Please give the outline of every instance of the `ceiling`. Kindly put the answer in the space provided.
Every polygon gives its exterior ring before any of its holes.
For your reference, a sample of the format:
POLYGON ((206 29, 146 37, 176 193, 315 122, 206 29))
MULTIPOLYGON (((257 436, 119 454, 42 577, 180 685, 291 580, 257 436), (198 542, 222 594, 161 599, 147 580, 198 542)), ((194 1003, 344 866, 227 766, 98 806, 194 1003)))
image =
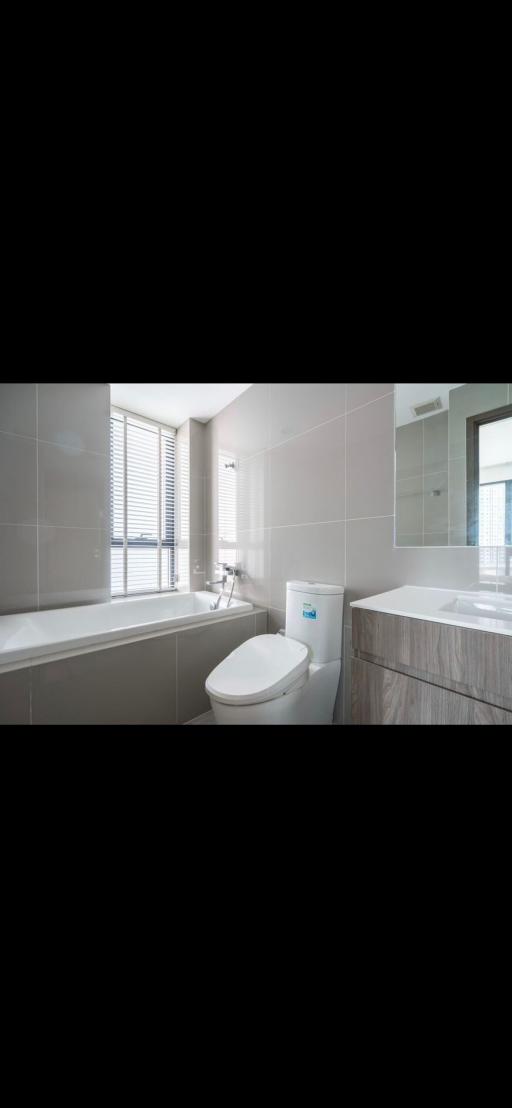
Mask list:
POLYGON ((396 389, 396 425, 400 426, 417 421, 418 418, 429 418, 429 416, 417 417, 411 412, 411 407, 440 397, 443 405, 442 410, 448 410, 449 391, 462 386, 461 384, 417 383, 409 384, 397 384, 396 389))
POLYGON ((187 419, 192 418, 205 423, 209 420, 251 386, 247 384, 185 383, 128 384, 111 383, 111 404, 176 428, 180 427, 187 419))

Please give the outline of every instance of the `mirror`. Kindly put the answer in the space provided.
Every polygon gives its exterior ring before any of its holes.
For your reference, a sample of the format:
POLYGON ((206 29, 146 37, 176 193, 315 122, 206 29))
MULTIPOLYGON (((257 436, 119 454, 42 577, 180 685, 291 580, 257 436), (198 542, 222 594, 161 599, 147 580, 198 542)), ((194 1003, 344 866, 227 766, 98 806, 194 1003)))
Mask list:
POLYGON ((493 383, 418 384, 395 384, 395 546, 503 546, 512 544, 512 384, 493 383))

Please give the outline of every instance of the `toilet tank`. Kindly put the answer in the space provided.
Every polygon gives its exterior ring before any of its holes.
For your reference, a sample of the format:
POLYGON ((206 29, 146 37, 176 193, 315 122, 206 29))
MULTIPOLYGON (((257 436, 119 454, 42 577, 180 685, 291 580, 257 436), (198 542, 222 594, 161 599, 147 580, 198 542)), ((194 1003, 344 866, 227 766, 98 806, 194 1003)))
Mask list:
POLYGON ((286 636, 310 646, 312 663, 322 664, 340 659, 342 654, 343 609, 344 591, 343 586, 301 581, 291 581, 287 583, 286 606, 286 636))

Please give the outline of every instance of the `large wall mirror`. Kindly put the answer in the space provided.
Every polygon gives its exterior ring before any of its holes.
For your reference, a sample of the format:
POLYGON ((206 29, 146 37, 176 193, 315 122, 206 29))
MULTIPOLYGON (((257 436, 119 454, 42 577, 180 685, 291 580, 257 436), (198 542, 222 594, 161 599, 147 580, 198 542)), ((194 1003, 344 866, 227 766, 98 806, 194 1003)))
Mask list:
POLYGON ((512 384, 477 384, 473 383, 431 384, 395 384, 395 542, 397 546, 512 546, 512 384))

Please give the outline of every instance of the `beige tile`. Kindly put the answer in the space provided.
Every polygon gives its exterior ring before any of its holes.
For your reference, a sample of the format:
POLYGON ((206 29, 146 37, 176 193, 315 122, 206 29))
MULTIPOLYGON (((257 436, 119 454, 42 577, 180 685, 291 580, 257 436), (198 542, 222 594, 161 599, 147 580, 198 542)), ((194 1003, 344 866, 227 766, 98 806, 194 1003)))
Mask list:
POLYGON ((0 614, 23 611, 34 611, 37 607, 37 526, 22 526, 0 525, 0 614))
POLYGON ((346 384, 324 383, 287 383, 270 385, 270 445, 274 446, 293 436, 308 430, 345 413, 346 409, 346 384))
POLYGON ((286 581, 291 580, 316 580, 324 583, 345 584, 345 523, 325 523, 315 525, 272 529, 270 536, 270 560, 271 572, 270 607, 284 610, 286 606, 286 581))
POLYGON ((216 470, 219 451, 229 453, 238 461, 268 448, 269 442, 269 384, 254 384, 211 421, 208 442, 208 471, 209 475, 216 470))
POLYGON ((190 419, 190 473, 192 478, 202 477, 206 476, 206 455, 205 451, 206 437, 206 425, 194 419, 190 419))
POLYGON ((28 725, 30 721, 30 669, 27 668, 0 675, 0 725, 28 725))
POLYGON ((40 440, 74 448, 84 451, 90 451, 102 454, 110 454, 110 386, 106 384, 55 383, 57 384, 39 384, 38 389, 39 406, 38 427, 38 436, 40 440))
POLYGON ((428 533, 437 532, 443 532, 447 535, 449 521, 448 516, 448 474, 446 471, 430 474, 426 474, 424 478, 424 527, 425 537, 428 533))
POLYGON ((425 473, 429 473, 448 470, 448 411, 430 417, 423 420, 424 444, 424 467, 425 473))
POLYGON ((52 608, 77 604, 105 602, 110 600, 110 533, 106 531, 41 526, 39 533, 40 608, 52 608))
POLYGON ((196 535, 205 533, 205 482, 202 477, 198 478, 190 477, 190 535, 196 535))
POLYGON ((110 526, 109 480, 109 465, 106 458, 97 454, 76 451, 68 447, 38 442, 39 462, 39 520, 40 524, 67 527, 106 528, 110 526))
POLYGON ((350 411, 355 408, 373 401, 394 392, 394 384, 375 383, 371 384, 365 383, 349 383, 347 386, 347 410, 350 411))
POLYGON ((270 457, 270 504, 271 526, 276 526, 338 520, 345 519, 345 416, 290 441, 272 450, 270 457))
POLYGON ((0 431, 31 437, 36 437, 36 384, 26 383, 6 383, 0 383, 0 431))
POLYGON ((397 539, 398 546, 402 544, 401 540, 403 535, 423 534, 423 481, 421 476, 405 479, 397 479, 396 486, 396 517, 397 539))
POLYGON ((241 570, 241 577, 237 580, 236 593, 241 599, 245 599, 256 605, 267 607, 270 601, 270 532, 266 530, 242 532, 239 537, 236 560, 241 570))
POLYGON ((423 423, 419 422, 406 425, 396 428, 396 475, 397 479, 421 478, 423 471, 423 423))
POLYGON ((262 453, 240 464, 237 475, 236 492, 236 515, 238 532, 258 530, 270 525, 270 453, 262 453))
POLYGON ((425 532, 423 545, 426 547, 439 546, 445 546, 449 545, 448 540, 448 533, 446 532, 425 532))
POLYGON ((467 532, 466 528, 467 520, 466 464, 466 459, 450 460, 449 474, 448 519, 450 529, 456 531, 465 533, 465 545, 467 542, 467 532))
POLYGON ((34 667, 33 672, 33 723, 38 724, 74 725, 79 724, 131 725, 152 724, 168 725, 176 723, 176 635, 170 635, 116 647, 34 667))
POLYGON ((36 440, 0 432, 0 523, 23 524, 35 524, 37 520, 37 473, 36 440))
POLYGON ((194 628, 178 633, 178 668, 178 722, 184 723, 209 710, 211 705, 205 690, 205 681, 214 668, 246 639, 253 637, 256 633, 256 623, 254 613, 246 616, 219 621, 215 626, 194 628))
POLYGON ((354 518, 392 515, 394 511, 394 465, 393 450, 394 396, 389 396, 349 414, 347 418, 348 429, 347 454, 347 495, 348 499, 347 518, 354 518))

